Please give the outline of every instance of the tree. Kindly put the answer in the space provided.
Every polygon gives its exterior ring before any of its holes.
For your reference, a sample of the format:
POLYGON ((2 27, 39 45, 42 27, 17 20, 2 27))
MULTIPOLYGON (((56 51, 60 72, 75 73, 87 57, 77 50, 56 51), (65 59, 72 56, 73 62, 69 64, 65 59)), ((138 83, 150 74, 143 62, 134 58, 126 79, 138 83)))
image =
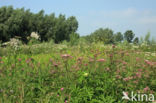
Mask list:
POLYGON ((115 40, 113 41, 117 42, 121 42, 123 39, 123 34, 122 36, 121 32, 117 32, 114 36, 114 38, 115 40))
POLYGON ((139 42, 139 38, 137 36, 133 41, 134 44, 138 44, 139 42))
POLYGON ((132 30, 127 30, 124 34, 124 39, 128 41, 130 43, 131 43, 135 35, 132 30))
POLYGON ((109 44, 114 42, 113 39, 113 31, 111 29, 107 28, 105 29, 101 28, 97 30, 91 34, 91 35, 95 42, 99 42, 97 41, 104 42, 105 44, 109 44))
POLYGON ((0 8, 0 41, 5 42, 10 40, 10 38, 15 38, 13 37, 17 36, 21 37, 23 42, 27 43, 28 41, 27 37, 33 32, 37 32, 39 35, 41 39, 41 41, 46 41, 51 40, 51 39, 55 41, 55 43, 58 43, 64 40, 68 40, 69 41, 71 32, 72 33, 75 33, 77 30, 78 26, 78 22, 74 16, 72 16, 66 19, 65 15, 60 14, 59 17, 55 17, 55 14, 53 13, 49 15, 45 15, 44 10, 42 10, 35 14, 35 13, 30 12, 30 10, 25 10, 24 8, 18 9, 12 9, 14 8, 10 6, 8 7, 5 6, 0 8))
POLYGON ((7 7, 5 6, 3 7, 1 7, 0 10, 0 41, 4 42, 9 40, 11 38, 11 34, 9 32, 10 29, 8 25, 7 26, 7 21, 8 21, 13 12, 13 10, 12 6, 7 7))
POLYGON ((72 16, 66 19, 68 20, 66 22, 68 27, 68 31, 71 32, 69 33, 76 32, 78 28, 78 20, 77 22, 76 17, 72 16))

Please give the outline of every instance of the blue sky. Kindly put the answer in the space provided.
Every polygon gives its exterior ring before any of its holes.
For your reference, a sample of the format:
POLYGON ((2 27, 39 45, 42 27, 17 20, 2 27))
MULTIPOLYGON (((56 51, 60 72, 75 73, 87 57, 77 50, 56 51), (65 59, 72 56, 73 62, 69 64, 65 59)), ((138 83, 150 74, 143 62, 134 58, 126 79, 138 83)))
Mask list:
POLYGON ((111 28, 114 32, 118 32, 119 31, 123 33, 127 30, 129 29, 133 30, 137 37, 138 36, 144 36, 149 30, 151 33, 152 37, 156 37, 156 8, 155 3, 156 5, 156 0, 0 0, 0 7, 2 6, 6 6, 13 5, 14 8, 18 8, 25 7, 26 9, 30 9, 31 11, 36 13, 42 9, 44 10, 46 14, 55 13, 57 17, 60 13, 67 15, 66 16, 66 17, 73 16, 71 15, 76 16, 77 19, 79 23, 79 27, 77 32, 81 35, 85 35, 89 34, 97 29, 101 27, 104 28, 111 28))

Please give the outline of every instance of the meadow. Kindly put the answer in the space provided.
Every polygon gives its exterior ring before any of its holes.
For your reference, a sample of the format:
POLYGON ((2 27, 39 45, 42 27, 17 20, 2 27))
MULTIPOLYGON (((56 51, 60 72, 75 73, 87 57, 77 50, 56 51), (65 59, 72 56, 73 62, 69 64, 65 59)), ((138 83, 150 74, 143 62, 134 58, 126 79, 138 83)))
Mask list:
MULTIPOLYGON (((96 43, 84 45, 85 44, 81 44, 74 46, 70 46, 65 43, 59 44, 42 43, 35 45, 23 45, 17 49, 12 48, 10 47, 0 48, 0 103, 132 103, 132 101, 122 100, 123 91, 130 96, 132 91, 136 93, 143 93, 156 95, 156 52, 155 54, 156 47, 143 45, 135 46, 130 44, 126 45, 122 44, 116 45, 105 45, 101 43, 96 43)), ((145 97, 142 103, 147 103, 152 101, 146 101, 145 97)), ((136 101, 133 101, 133 103, 141 103, 136 101)))

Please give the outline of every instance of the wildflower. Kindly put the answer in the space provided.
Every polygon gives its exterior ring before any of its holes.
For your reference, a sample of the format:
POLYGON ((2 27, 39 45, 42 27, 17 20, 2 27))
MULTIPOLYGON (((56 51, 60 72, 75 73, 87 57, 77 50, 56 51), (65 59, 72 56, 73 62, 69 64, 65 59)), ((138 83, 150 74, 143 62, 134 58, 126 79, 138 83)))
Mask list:
POLYGON ((96 61, 101 62, 105 62, 105 59, 99 59, 96 61))
POLYGON ((27 65, 32 59, 30 58, 26 60, 27 65))
POLYGON ((123 78, 124 81, 129 81, 129 78, 123 78))
POLYGON ((39 36, 37 32, 32 32, 30 36, 33 38, 38 39, 39 39, 39 36))
POLYGON ((136 56, 136 61, 139 61, 141 59, 137 57, 136 56))
POLYGON ((22 59, 20 58, 18 60, 20 63, 22 59))
POLYGON ((132 77, 126 77, 128 78, 123 78, 124 81, 128 81, 134 78, 132 77))
POLYGON ((1 61, 0 62, 2 64, 5 62, 1 61))
POLYGON ((65 100, 65 103, 67 103, 69 101, 65 100))
POLYGON ((139 72, 137 72, 136 75, 136 77, 141 78, 141 75, 143 75, 139 72))
POLYGON ((55 61, 53 64, 56 68, 58 65, 55 61))
POLYGON ((2 58, 3 57, 0 57, 0 61, 2 58))
POLYGON ((147 86, 148 87, 144 88, 144 92, 146 92, 150 90, 151 89, 147 86))
POLYGON ((139 73, 140 72, 144 71, 142 69, 138 69, 139 73))
POLYGON ((88 66, 88 64, 85 64, 83 65, 88 66))
POLYGON ((63 89, 65 88, 61 88, 61 91, 65 90, 63 89))
POLYGON ((88 76, 88 73, 86 73, 82 74, 86 77, 88 76))
POLYGON ((128 63, 124 61, 121 63, 125 65, 128 63))
POLYGON ((145 63, 151 66, 153 65, 153 63, 147 60, 145 60, 145 63))

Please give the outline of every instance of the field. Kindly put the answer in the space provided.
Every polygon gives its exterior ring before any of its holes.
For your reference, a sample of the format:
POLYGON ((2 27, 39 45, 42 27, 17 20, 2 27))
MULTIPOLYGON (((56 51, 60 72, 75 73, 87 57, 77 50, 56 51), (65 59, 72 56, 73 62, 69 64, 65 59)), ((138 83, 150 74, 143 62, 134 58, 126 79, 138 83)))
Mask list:
POLYGON ((50 44, 44 43, 39 45, 27 46, 23 46, 15 50, 12 48, 1 48, 0 65, 0 103, 131 103, 132 101, 122 99, 123 95, 123 92, 127 93, 130 97, 132 91, 138 94, 132 103, 138 103, 140 94, 148 94, 142 98, 140 96, 141 103, 147 103, 153 101, 152 94, 156 97, 156 57, 155 48, 151 46, 137 46, 131 45, 127 46, 123 45, 104 45, 99 43, 95 44, 85 45, 69 46, 65 44, 50 44))

